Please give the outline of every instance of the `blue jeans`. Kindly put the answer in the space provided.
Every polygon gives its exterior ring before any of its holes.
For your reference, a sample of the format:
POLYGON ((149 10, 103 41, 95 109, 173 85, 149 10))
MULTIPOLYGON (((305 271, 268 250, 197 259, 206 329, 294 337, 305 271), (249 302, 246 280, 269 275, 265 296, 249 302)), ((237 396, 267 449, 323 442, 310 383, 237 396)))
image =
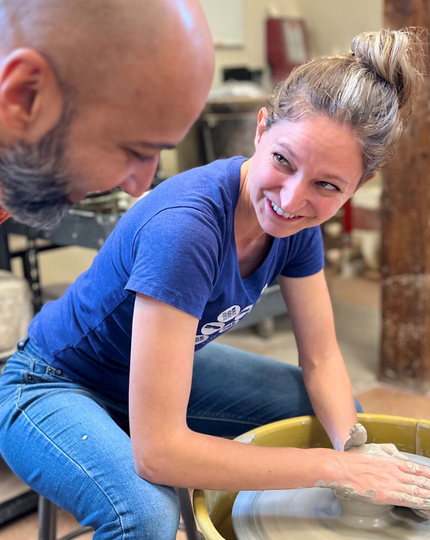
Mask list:
MULTIPOLYGON (((174 540, 180 517, 178 501, 173 487, 150 484, 135 473, 131 444, 128 432, 128 411, 126 405, 112 401, 76 383, 46 363, 31 342, 20 342, 18 350, 8 361, 0 380, 0 452, 13 471, 32 488, 72 514, 83 525, 90 525, 95 529, 94 540, 174 540)), ((190 429, 215 436, 233 437, 258 426, 281 419, 313 413, 303 382, 300 368, 215 343, 211 343, 195 354, 193 380, 188 412, 190 429)))

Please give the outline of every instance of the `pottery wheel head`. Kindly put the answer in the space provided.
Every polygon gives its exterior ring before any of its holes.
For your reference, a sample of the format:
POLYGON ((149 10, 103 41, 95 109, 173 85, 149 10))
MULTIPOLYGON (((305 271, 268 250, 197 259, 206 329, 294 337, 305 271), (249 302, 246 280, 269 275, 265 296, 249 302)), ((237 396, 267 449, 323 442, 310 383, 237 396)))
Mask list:
POLYGON ((394 512, 394 506, 386 505, 377 505, 339 498, 338 499, 340 510, 340 514, 339 518, 342 523, 354 529, 365 530, 373 530, 377 528, 385 528, 395 525, 397 519, 394 512))
POLYGON ((338 540, 345 537, 351 540, 375 539, 394 540, 430 540, 430 520, 421 519, 408 508, 375 505, 356 501, 338 500, 331 489, 323 488, 249 492, 240 492, 235 501, 232 514, 233 526, 238 540, 338 540))
POLYGON ((377 514, 365 516, 357 514, 344 513, 338 500, 330 489, 318 488, 295 490, 255 492, 240 492, 234 504, 232 516, 234 529, 238 540, 338 540, 343 537, 352 540, 375 539, 417 540, 430 539, 430 522, 419 518, 409 509, 374 506, 377 514))

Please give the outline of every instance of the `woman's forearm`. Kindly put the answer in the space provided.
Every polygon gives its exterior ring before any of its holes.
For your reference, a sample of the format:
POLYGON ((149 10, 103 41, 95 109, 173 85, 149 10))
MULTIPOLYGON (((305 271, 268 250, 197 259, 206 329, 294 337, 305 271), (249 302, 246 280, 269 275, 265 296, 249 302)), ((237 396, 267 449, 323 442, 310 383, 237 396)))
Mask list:
POLYGON ((371 489, 374 504, 395 504, 418 509, 430 510, 430 470, 426 467, 411 467, 409 462, 394 456, 392 448, 378 448, 378 455, 372 453, 368 456, 358 448, 345 452, 339 452, 329 449, 306 449, 253 446, 230 440, 199 434, 186 429, 172 433, 167 430, 157 444, 152 443, 144 454, 135 440, 133 445, 137 472, 148 481, 159 484, 226 491, 282 489, 319 486, 326 487, 348 486, 357 494, 368 494, 371 489))
POLYGON ((154 445, 147 453, 134 452, 137 473, 147 480, 154 483, 179 487, 191 487, 203 489, 239 491, 244 490, 287 489, 302 487, 313 487, 318 480, 329 480, 330 475, 328 471, 335 451, 327 449, 306 449, 253 446, 238 442, 193 432, 187 429, 184 433, 169 438, 169 442, 158 448, 154 445))
POLYGON ((349 431, 357 422, 356 410, 350 380, 343 359, 339 353, 316 364, 302 361, 304 381, 314 410, 319 419, 330 438, 335 449, 342 451, 345 443, 349 436, 349 431))

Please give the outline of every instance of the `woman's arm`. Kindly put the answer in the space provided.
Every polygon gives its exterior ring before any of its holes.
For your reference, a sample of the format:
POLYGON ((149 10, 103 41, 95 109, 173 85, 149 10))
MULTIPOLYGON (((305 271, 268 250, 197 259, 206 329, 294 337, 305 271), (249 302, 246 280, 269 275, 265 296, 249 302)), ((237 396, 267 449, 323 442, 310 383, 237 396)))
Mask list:
MULTIPOLYGON (((287 487, 310 486, 325 475, 321 459, 313 463, 304 457, 308 450, 255 447, 216 437, 199 434, 188 429, 186 421, 187 407, 191 385, 195 335, 197 326, 197 319, 180 310, 138 293, 134 310, 130 388, 130 420, 131 436, 137 473, 151 482, 169 485, 218 489, 277 489, 287 487)), ((332 452, 321 449, 317 452, 324 455, 332 452)))
MULTIPOLYGON (((380 462, 353 452, 341 453, 328 449, 271 448, 248 445, 238 442, 193 432, 187 427, 186 416, 191 383, 195 333, 197 326, 197 319, 160 301, 137 294, 134 310, 130 384, 130 418, 131 436, 136 472, 150 482, 171 486, 221 490, 235 490, 284 489, 313 486, 322 479, 327 485, 334 481, 341 485, 350 484, 361 493, 372 487, 378 491, 378 502, 388 503, 394 499, 388 492, 403 494, 420 480, 420 475, 430 479, 430 469, 413 475, 402 460, 380 462)), ((423 508, 430 493, 427 489, 421 489, 421 497, 415 508, 423 508)), ((400 504, 409 505, 406 499, 400 504)))
POLYGON ((350 380, 336 340, 332 308, 324 273, 321 271, 317 274, 303 278, 293 278, 279 277, 279 282, 283 296, 287 305, 299 351, 299 358, 303 373, 304 380, 315 412, 328 434, 333 444, 334 448, 342 450, 346 441, 349 437, 349 429, 357 423, 357 419, 350 380))
MULTIPOLYGON (((130 397, 130 425, 133 450, 137 473, 151 482, 169 485, 218 489, 276 489, 288 487, 311 486, 318 480, 325 477, 322 460, 312 462, 304 457, 308 450, 255 447, 225 439, 195 433, 187 427, 186 416, 191 384, 197 319, 182 311, 151 298, 138 294, 135 303, 131 360, 130 397)), ((321 456, 332 453, 327 450, 319 449, 321 456)))

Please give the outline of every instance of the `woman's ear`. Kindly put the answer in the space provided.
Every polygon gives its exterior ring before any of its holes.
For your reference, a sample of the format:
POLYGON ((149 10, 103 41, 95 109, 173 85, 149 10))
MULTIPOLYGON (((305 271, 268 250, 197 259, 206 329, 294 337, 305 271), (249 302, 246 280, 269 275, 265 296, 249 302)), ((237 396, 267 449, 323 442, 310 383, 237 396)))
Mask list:
POLYGON ((266 107, 264 107, 259 111, 258 116, 258 121, 256 133, 254 142, 256 147, 259 143, 262 135, 266 129, 266 124, 267 116, 268 112, 266 107))
POLYGON ((4 132, 12 138, 23 139, 29 142, 34 142, 51 130, 57 123, 61 117, 63 105, 63 96, 56 77, 52 69, 45 58, 34 50, 21 48, 15 50, 4 59, 0 67, 0 119, 4 132))

